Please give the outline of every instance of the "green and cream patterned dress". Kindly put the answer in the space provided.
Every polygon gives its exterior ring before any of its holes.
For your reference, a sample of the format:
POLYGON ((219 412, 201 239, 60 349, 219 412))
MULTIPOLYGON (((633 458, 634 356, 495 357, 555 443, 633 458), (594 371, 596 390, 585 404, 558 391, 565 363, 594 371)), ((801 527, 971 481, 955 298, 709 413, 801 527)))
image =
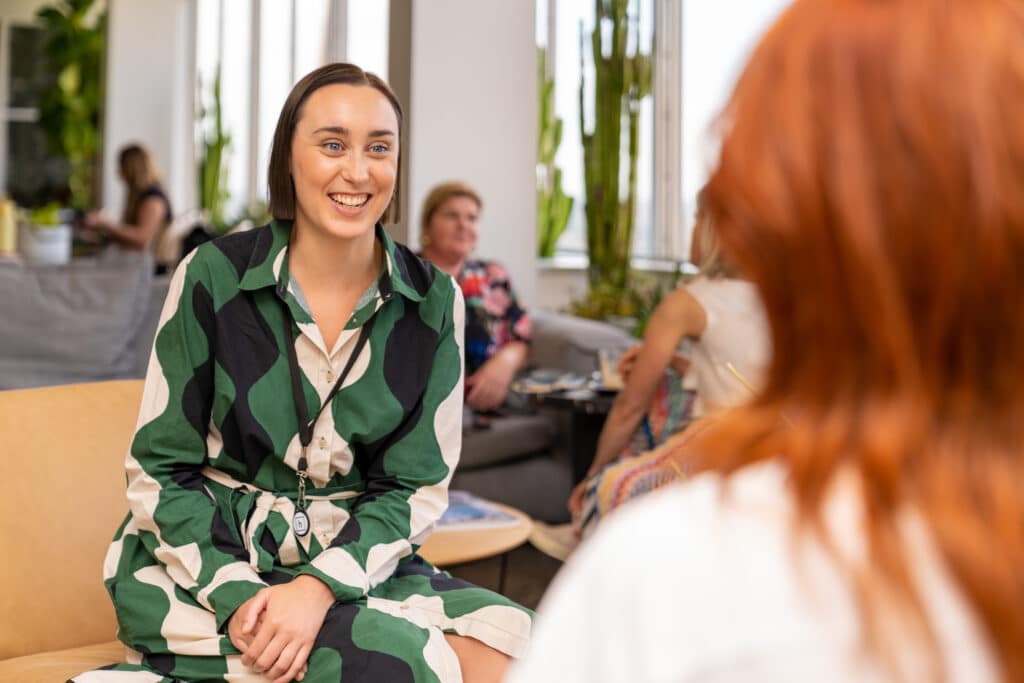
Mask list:
POLYGON ((136 432, 126 463, 130 513, 112 542, 104 567, 105 582, 114 604, 128 663, 79 675, 77 683, 132 681, 265 681, 264 677, 245 668, 225 631, 230 615, 261 588, 307 573, 324 581, 337 596, 311 653, 306 683, 329 681, 443 682, 461 680, 457 660, 444 639, 445 631, 470 636, 512 656, 520 656, 529 637, 531 613, 501 596, 439 572, 415 553, 447 506, 447 487, 458 461, 461 443, 464 305, 454 281, 375 229, 385 257, 380 279, 367 290, 333 349, 327 349, 287 265, 290 223, 274 221, 270 226, 216 240, 193 251, 174 274, 151 356, 136 432), (309 416, 314 415, 350 356, 362 326, 373 317, 372 331, 338 394, 317 421, 308 451, 310 532, 299 539, 290 528, 297 494, 296 468, 301 452, 280 302, 286 303, 309 416))

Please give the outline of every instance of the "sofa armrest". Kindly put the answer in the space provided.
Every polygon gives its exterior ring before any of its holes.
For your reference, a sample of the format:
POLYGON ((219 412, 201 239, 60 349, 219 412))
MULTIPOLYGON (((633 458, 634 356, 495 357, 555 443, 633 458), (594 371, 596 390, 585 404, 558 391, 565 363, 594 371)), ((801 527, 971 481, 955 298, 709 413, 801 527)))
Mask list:
POLYGON ((625 349, 637 343, 637 339, 621 329, 610 324, 546 310, 531 309, 532 337, 529 364, 534 367, 554 368, 577 374, 588 375, 598 368, 597 354, 600 349, 625 349))

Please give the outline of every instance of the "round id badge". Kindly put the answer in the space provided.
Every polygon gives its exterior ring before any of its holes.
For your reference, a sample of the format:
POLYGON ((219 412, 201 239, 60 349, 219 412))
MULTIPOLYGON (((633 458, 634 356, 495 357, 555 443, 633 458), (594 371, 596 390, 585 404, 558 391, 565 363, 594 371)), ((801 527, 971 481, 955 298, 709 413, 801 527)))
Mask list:
POLYGON ((296 509, 292 521, 292 528, 295 535, 301 538, 307 535, 309 531, 310 525, 308 516, 304 510, 300 509, 296 509))

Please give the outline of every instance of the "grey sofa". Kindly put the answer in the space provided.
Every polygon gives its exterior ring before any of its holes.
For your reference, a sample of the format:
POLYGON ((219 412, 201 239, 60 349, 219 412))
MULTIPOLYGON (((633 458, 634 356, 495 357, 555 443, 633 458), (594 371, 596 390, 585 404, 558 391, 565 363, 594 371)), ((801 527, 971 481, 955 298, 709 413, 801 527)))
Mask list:
MULTIPOLYGON (((534 414, 510 415, 494 420, 488 429, 464 428, 461 460, 451 483, 451 488, 468 490, 483 497, 512 505, 534 518, 549 522, 562 522, 568 519, 566 503, 573 484, 572 469, 568 452, 569 415, 550 408, 541 407, 534 414)), ((533 337, 528 364, 535 368, 555 368, 578 374, 589 374, 597 368, 597 351, 602 348, 626 348, 637 341, 622 330, 607 324, 547 311, 530 309, 533 326, 533 337)))
POLYGON ((20 262, 0 261, 0 390, 113 379, 143 377, 168 285, 167 276, 154 276, 153 260, 146 254, 109 250, 95 257, 76 259, 65 266, 33 266, 20 262))

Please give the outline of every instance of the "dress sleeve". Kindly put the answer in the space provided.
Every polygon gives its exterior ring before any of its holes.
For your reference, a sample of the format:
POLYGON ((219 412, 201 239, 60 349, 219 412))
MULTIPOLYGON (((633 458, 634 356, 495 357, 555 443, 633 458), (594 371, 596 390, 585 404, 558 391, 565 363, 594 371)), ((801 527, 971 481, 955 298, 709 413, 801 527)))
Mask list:
POLYGON ((532 337, 532 322, 521 305, 512 285, 510 276, 504 266, 496 262, 488 262, 487 268, 492 290, 504 290, 504 294, 507 298, 507 307, 501 318, 505 331, 501 340, 496 340, 500 346, 511 341, 519 341, 529 343, 532 337))
POLYGON ((448 505, 448 485, 459 459, 462 435, 464 302, 461 292, 453 283, 437 338, 433 361, 419 410, 410 414, 414 424, 402 427, 400 437, 380 451, 368 469, 366 493, 354 507, 352 516, 329 546, 310 562, 298 568, 299 573, 315 576, 326 583, 341 603, 354 601, 391 576, 401 560, 415 552, 448 505))
POLYGON ((207 462, 206 442, 213 394, 215 315, 210 289, 199 274, 203 271, 194 253, 178 267, 171 281, 150 360, 135 434, 126 462, 129 508, 143 544, 179 587, 189 592, 196 601, 215 614, 220 628, 237 608, 266 585, 248 563, 248 552, 235 540, 211 495, 206 491, 201 470, 207 462))

